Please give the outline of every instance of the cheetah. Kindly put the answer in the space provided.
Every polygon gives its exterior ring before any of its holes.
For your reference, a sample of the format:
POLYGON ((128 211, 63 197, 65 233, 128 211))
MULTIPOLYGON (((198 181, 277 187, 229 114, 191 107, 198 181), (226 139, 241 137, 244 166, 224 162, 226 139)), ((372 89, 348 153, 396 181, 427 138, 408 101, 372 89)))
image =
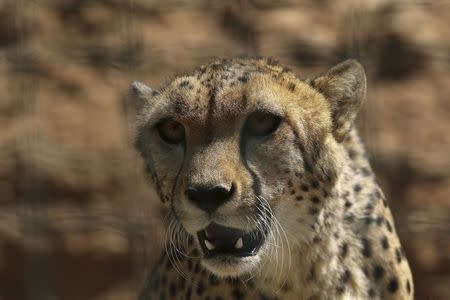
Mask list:
POLYGON ((314 79, 301 79, 272 59, 259 57, 217 60, 176 78, 159 90, 150 87, 141 82, 132 82, 131 87, 137 110, 135 147, 143 159, 146 173, 169 212, 166 248, 142 289, 140 299, 413 299, 413 283, 410 269, 395 230, 393 218, 384 195, 376 181, 361 140, 353 124, 366 94, 366 80, 364 68, 355 60, 344 61, 314 79))

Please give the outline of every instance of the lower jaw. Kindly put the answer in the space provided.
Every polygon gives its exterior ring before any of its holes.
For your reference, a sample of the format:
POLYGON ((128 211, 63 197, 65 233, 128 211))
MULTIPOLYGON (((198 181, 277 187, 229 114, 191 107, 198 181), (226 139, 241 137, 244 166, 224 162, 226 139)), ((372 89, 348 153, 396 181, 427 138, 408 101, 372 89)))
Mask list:
POLYGON ((250 273, 259 265, 260 261, 260 256, 256 255, 244 257, 238 257, 230 255, 218 255, 216 256, 202 259, 202 265, 208 270, 212 273, 219 277, 236 277, 250 273))

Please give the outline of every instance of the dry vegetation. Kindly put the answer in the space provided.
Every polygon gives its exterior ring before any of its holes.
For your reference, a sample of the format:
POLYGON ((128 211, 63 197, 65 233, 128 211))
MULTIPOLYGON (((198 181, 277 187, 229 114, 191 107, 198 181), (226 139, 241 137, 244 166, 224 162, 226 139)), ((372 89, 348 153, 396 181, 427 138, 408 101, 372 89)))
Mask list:
POLYGON ((380 0, 360 1, 288 1, 246 0, 231 5, 226 1, 66 0, 5 0, 0 2, 0 117, 0 299, 134 299, 149 266, 158 258, 164 236, 162 224, 165 214, 144 178, 140 163, 131 146, 133 113, 127 94, 128 83, 134 79, 141 79, 158 86, 172 74, 190 69, 215 57, 255 54, 279 58, 283 64, 291 66, 300 76, 314 74, 347 57, 358 58, 367 68, 369 83, 368 99, 358 124, 366 141, 374 165, 396 216, 397 226, 414 273, 418 299, 450 299, 450 101, 450 1, 401 1, 380 0))

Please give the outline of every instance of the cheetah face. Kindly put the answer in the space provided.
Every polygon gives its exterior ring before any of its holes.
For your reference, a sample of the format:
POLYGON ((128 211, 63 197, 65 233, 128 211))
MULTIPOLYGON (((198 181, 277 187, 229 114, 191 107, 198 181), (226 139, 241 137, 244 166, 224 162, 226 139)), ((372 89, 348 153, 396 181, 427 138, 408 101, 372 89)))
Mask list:
POLYGON ((147 171, 160 197, 171 208, 172 218, 170 226, 172 238, 178 240, 183 236, 192 237, 201 253, 203 265, 217 276, 235 276, 251 272, 261 261, 277 251, 281 233, 289 235, 304 234, 298 231, 289 233, 282 228, 286 211, 296 210, 300 217, 305 219, 305 228, 314 223, 315 215, 301 216, 309 209, 298 200, 302 192, 293 185, 312 177, 318 178, 326 184, 332 184, 338 170, 332 158, 335 144, 340 140, 333 130, 343 126, 333 126, 333 115, 325 96, 310 84, 301 81, 277 66, 265 65, 263 61, 246 60, 238 62, 225 61, 204 67, 190 75, 177 78, 159 92, 141 83, 133 83, 134 93, 141 99, 138 116, 136 146, 144 159, 147 171))

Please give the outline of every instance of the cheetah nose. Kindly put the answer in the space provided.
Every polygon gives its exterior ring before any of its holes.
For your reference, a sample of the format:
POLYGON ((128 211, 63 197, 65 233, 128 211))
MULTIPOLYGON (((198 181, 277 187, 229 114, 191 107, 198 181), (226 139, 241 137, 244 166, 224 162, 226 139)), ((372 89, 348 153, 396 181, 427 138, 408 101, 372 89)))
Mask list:
POLYGON ((189 187, 185 193, 189 200, 195 205, 199 208, 208 213, 212 213, 216 210, 222 205, 231 199, 235 189, 234 184, 231 184, 229 187, 223 184, 220 184, 213 187, 189 187))

